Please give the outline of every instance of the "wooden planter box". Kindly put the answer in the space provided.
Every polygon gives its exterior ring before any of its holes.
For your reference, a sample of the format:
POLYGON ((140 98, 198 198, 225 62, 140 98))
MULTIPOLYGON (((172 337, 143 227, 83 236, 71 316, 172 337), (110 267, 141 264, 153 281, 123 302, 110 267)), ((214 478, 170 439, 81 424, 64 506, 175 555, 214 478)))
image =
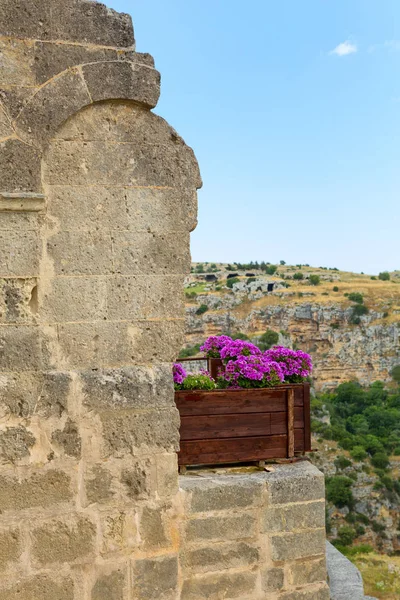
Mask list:
POLYGON ((260 461, 266 459, 290 458, 311 450, 310 421, 310 388, 308 384, 284 385, 272 388, 243 390, 181 391, 175 392, 175 401, 181 417, 180 438, 180 451, 178 455, 178 462, 180 466, 199 464, 210 464, 260 461))

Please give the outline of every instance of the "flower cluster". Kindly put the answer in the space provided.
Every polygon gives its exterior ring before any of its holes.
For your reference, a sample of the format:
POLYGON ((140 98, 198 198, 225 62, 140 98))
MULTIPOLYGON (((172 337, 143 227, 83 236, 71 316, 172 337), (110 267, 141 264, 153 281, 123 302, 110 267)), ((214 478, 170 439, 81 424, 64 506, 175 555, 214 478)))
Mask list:
POLYGON ((225 366, 225 370, 220 374, 219 382, 222 387, 268 387, 282 383, 284 379, 284 375, 280 364, 269 359, 259 351, 259 354, 239 355, 235 360, 228 360, 225 366))
POLYGON ((173 378, 174 384, 179 385, 181 385, 186 377, 187 377, 187 373, 180 363, 174 363, 173 368, 173 378))
POLYGON ((300 383, 311 374, 312 368, 312 361, 310 355, 299 350, 294 350, 280 346, 275 346, 265 352, 265 356, 270 360, 275 361, 280 364, 284 377, 285 382, 290 383, 300 383))
MULTIPOLYGON (((220 358, 223 362, 217 381, 217 386, 223 388, 242 388, 269 387, 285 383, 301 383, 309 376, 312 370, 312 364, 311 357, 302 351, 276 346, 264 352, 251 342, 240 340, 233 340, 228 336, 210 336, 200 348, 208 358, 220 358)), ((210 376, 208 372, 203 370, 197 375, 187 375, 181 364, 175 363, 173 369, 175 389, 215 389, 215 382, 210 376)))
POLYGON ((234 341, 228 336, 221 335, 223 336, 210 336, 200 348, 201 351, 205 353, 206 357, 211 358, 220 358, 220 352, 225 346, 234 341))
POLYGON ((261 350, 256 346, 250 342, 239 339, 235 341, 231 340, 228 342, 221 348, 220 352, 220 356, 223 360, 232 359, 245 356, 261 355, 261 350))

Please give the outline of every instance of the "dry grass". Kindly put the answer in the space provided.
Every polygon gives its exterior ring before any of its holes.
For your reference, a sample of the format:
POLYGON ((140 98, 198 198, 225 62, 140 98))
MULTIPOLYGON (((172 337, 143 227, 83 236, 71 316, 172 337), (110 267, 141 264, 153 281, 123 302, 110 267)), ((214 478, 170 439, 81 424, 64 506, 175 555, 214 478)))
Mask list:
POLYGON ((355 556, 351 560, 359 569, 363 577, 365 594, 383 600, 399 600, 400 596, 400 557, 383 555, 373 553, 355 556))

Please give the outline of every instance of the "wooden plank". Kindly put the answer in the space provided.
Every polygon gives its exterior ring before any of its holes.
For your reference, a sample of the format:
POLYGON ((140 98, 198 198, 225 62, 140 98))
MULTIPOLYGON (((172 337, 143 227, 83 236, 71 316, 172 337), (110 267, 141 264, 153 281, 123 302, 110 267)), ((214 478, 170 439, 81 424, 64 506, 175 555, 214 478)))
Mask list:
POLYGON ((235 414, 250 413, 273 412, 286 412, 286 390, 272 389, 248 390, 229 390, 229 392, 224 390, 212 391, 190 391, 192 392, 181 391, 175 393, 175 401, 181 416, 187 416, 221 414, 235 414))
POLYGON ((310 384, 308 383, 304 385, 304 451, 311 451, 311 426, 310 403, 310 384))
POLYGON ((178 455, 178 463, 182 465, 205 464, 212 464, 255 461, 272 458, 282 458, 286 457, 287 451, 287 436, 272 436, 245 438, 237 439, 185 441, 181 441, 181 449, 178 455))
POLYGON ((294 456, 294 449, 295 445, 294 434, 294 411, 295 393, 293 389, 289 389, 287 393, 287 420, 288 442, 288 457, 290 458, 294 456))
MULTIPOLYGON (((271 413, 271 434, 286 434, 287 430, 287 411, 283 412, 277 412, 271 413)), ((304 411, 302 407, 294 407, 294 425, 295 429, 304 429, 304 411)))
POLYGON ((271 413, 247 413, 243 414, 239 414, 196 416, 181 416, 180 439, 183 440, 209 439, 260 436, 269 435, 271 432, 271 413))
POLYGON ((304 429, 295 429, 294 432, 295 443, 294 444, 295 452, 300 452, 304 453, 305 449, 304 442, 304 429))

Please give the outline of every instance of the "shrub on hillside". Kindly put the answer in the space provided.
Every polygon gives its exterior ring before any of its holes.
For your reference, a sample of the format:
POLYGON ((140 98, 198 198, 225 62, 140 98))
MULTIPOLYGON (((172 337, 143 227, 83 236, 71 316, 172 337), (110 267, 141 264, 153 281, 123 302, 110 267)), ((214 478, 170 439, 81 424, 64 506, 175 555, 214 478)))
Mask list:
POLYGON ((320 284, 320 277, 317 275, 310 275, 310 276, 309 280, 311 285, 316 286, 320 284))
POLYGON ((261 335, 259 339, 258 344, 259 348, 264 351, 269 349, 273 346, 277 344, 279 339, 279 334, 271 329, 267 329, 264 334, 261 335))
POLYGON ((339 290, 338 286, 334 286, 333 289, 334 292, 339 292, 339 290))
POLYGON ((389 459, 387 455, 383 452, 378 452, 371 457, 371 462, 373 466, 379 469, 385 469, 388 467, 389 463, 389 459))
POLYGON ((326 497, 328 501, 333 503, 336 506, 340 508, 346 506, 352 508, 354 501, 352 490, 353 481, 349 478, 345 476, 340 475, 338 476, 328 477, 326 480, 326 497))
POLYGON ((349 525, 345 525, 340 528, 339 529, 337 535, 337 540, 334 541, 336 541, 340 544, 344 546, 348 546, 352 544, 357 535, 355 530, 350 526, 349 525))
POLYGON ((353 459, 358 462, 363 461, 367 458, 368 455, 365 449, 361 446, 354 446, 351 451, 350 453, 353 459))
POLYGON ((189 347, 184 348, 180 351, 179 356, 179 358, 188 358, 197 355, 200 351, 200 344, 196 344, 196 345, 189 347))
POLYGON ((232 289, 234 284, 239 282, 240 280, 240 279, 236 277, 231 277, 233 278, 228 279, 226 283, 227 287, 231 289, 232 289))
POLYGON ((378 276, 380 280, 385 281, 389 281, 390 279, 390 273, 386 271, 384 272, 380 272, 378 276))
POLYGON ((206 304, 202 304, 196 311, 196 315, 201 315, 208 311, 208 306, 206 304))
POLYGON ((337 470, 343 470, 348 467, 352 465, 351 461, 344 456, 340 455, 335 459, 334 464, 337 470))
POLYGON ((364 301, 363 296, 361 293, 353 292, 348 294, 348 299, 353 302, 360 304, 363 304, 364 301))
POLYGON ((296 280, 303 280, 304 278, 304 274, 300 271, 295 273, 294 272, 293 279, 296 280))

